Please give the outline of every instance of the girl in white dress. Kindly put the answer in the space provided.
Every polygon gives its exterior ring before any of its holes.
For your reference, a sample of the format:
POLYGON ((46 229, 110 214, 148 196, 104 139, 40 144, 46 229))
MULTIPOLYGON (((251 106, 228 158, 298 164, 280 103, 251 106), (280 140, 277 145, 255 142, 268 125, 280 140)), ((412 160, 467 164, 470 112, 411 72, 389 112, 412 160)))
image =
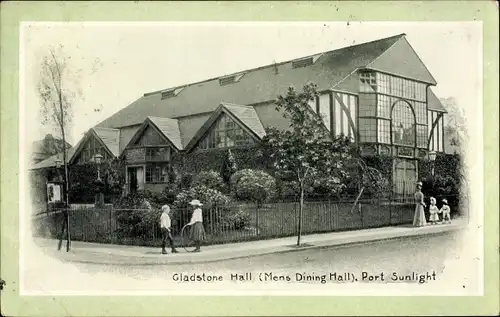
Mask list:
POLYGON ((444 224, 446 222, 451 223, 451 219, 450 212, 451 212, 450 208, 446 199, 443 199, 442 202, 443 202, 443 206, 441 208, 440 213, 443 213, 442 220, 444 224))
POLYGON ((430 204, 429 209, 430 217, 429 219, 430 223, 434 225, 435 224, 439 221, 439 215, 438 217, 439 210, 437 206, 436 205, 436 199, 433 197, 431 197, 430 200, 430 204))

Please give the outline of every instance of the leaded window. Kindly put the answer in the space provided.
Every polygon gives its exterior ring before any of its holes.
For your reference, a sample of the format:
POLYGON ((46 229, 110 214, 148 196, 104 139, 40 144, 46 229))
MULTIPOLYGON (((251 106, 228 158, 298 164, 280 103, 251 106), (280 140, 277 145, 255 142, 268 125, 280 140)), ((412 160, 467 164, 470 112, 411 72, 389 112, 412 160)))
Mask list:
POLYGON ((412 110, 410 106, 407 102, 402 101, 398 101, 394 106, 392 112, 392 143, 397 144, 411 146, 415 146, 415 118, 412 110))
POLYGON ((359 119, 359 133, 360 141, 363 142, 375 142, 377 141, 376 137, 377 127, 376 119, 360 118, 359 119))
POLYGON ((146 148, 146 160, 149 161, 168 161, 170 158, 170 148, 168 147, 150 147, 146 148))
POLYGON ((424 101, 424 103, 427 99, 427 96, 426 85, 422 83, 415 82, 416 95, 415 93, 415 99, 419 101, 424 101))
POLYGON ((378 119, 378 142, 381 143, 390 144, 391 140, 390 135, 390 120, 378 119))
POLYGON ((418 125, 416 126, 417 130, 416 132, 417 134, 417 147, 422 148, 427 148, 427 126, 425 125, 418 125))
POLYGON ((401 97, 403 96, 403 87, 402 82, 403 84, 403 79, 398 77, 391 76, 390 81, 390 95, 401 97))
POLYGON ((146 183, 167 183, 168 181, 168 173, 169 165, 167 164, 148 164, 146 167, 146 183))
POLYGON ((377 103, 378 107, 377 112, 378 117, 386 118, 390 118, 390 111, 392 102, 392 98, 389 96, 382 95, 378 95, 377 97, 378 99, 377 103))
POLYGON ((94 159, 95 155, 99 154, 103 156, 102 160, 105 161, 109 159, 109 156, 106 150, 99 140, 98 140, 92 135, 91 135, 82 150, 79 158, 78 161, 80 163, 92 162, 94 159))
MULTIPOLYGON (((375 117, 376 113, 376 102, 375 95, 373 94, 360 94, 359 97, 359 114, 357 114, 361 117, 375 117)), ((336 118, 339 118, 339 115, 337 115, 336 118)), ((336 108, 339 109, 339 107, 336 108)))
POLYGON ((376 76, 377 80, 378 92, 384 94, 390 94, 390 76, 385 74, 379 73, 378 72, 376 76))
POLYGON ((254 144, 254 141, 250 135, 245 131, 233 120, 225 114, 222 114, 199 144, 198 146, 200 149, 223 148, 248 146, 254 144))
POLYGON ((363 92, 372 92, 376 91, 377 87, 376 76, 374 72, 361 72, 359 76, 360 76, 360 91, 363 92))
POLYGON ((427 113, 426 104, 422 102, 412 102, 412 104, 416 114, 416 120, 418 124, 426 124, 427 120, 427 113))
POLYGON ((151 145, 162 145, 166 143, 163 139, 159 134, 159 133, 154 130, 151 126, 148 126, 140 138, 135 144, 144 146, 151 145))

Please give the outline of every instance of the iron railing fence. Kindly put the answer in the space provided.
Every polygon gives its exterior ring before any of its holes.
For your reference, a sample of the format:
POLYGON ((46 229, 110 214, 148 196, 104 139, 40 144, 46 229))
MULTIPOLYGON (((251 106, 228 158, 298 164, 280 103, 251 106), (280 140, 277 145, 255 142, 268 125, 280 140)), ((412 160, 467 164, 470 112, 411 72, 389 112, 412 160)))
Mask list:
MULTIPOLYGON (((212 205, 203 207, 203 219, 207 237, 205 244, 218 244, 292 236, 297 234, 299 202, 290 200, 281 200, 261 204, 242 202, 232 202, 222 206, 212 205)), ((408 224, 412 223, 415 207, 414 200, 406 195, 389 197, 391 198, 361 199, 354 204, 355 199, 343 200, 308 200, 304 202, 302 217, 302 233, 307 234, 361 229, 408 224)), ((110 205, 100 208, 81 206, 69 210, 71 239, 78 241, 132 245, 157 246, 161 244, 161 233, 159 224, 160 210, 152 209, 117 209, 110 205)), ((41 214, 33 218, 34 235, 58 239, 64 218, 63 210, 59 209, 41 214)), ((190 207, 180 208, 172 207, 172 232, 176 241, 181 247, 184 240, 179 237, 182 227, 190 221, 191 211, 190 207)), ((452 210, 452 214, 468 214, 466 199, 461 199, 461 210, 452 210)), ((448 200, 457 201, 457 197, 448 197, 448 200)))

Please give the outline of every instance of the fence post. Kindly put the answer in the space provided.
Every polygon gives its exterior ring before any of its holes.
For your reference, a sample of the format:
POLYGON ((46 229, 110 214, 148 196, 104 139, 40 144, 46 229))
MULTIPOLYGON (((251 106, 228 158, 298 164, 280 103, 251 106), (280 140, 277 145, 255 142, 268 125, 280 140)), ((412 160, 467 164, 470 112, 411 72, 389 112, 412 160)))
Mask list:
POLYGON ((113 207, 112 206, 109 210, 109 224, 108 228, 109 232, 109 237, 110 243, 113 243, 113 237, 112 220, 112 211, 113 207))
POLYGON ((393 225, 392 220, 392 210, 393 206, 392 199, 393 201, 392 196, 392 192, 389 196, 389 205, 388 203, 389 207, 389 225, 393 225))
POLYGON ((260 207, 259 209, 259 204, 257 204, 256 207, 256 235, 259 236, 259 211, 260 207))
POLYGON ((360 218, 361 224, 361 228, 364 228, 364 213, 362 209, 360 211, 360 218))
POLYGON ((152 224, 152 240, 151 240, 154 245, 155 242, 156 233, 155 231, 156 229, 154 224, 152 224))

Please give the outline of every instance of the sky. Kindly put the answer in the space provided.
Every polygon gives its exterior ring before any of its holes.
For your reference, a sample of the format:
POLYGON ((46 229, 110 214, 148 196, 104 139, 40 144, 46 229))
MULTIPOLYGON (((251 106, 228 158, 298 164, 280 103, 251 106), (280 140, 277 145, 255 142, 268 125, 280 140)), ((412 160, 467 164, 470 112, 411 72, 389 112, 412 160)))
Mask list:
POLYGON ((83 96, 74 103, 74 118, 68 134, 68 141, 74 146, 82 136, 84 132, 139 98, 145 93, 232 73, 239 71, 404 33, 407 39, 439 84, 433 90, 439 98, 454 97, 466 115, 474 115, 474 110, 481 106, 482 78, 482 28, 479 22, 372 22, 244 23, 223 22, 218 23, 24 23, 21 34, 21 105, 25 107, 26 142, 41 139, 46 133, 59 134, 50 127, 42 126, 39 115, 39 102, 36 91, 41 59, 53 45, 61 45, 64 53, 70 58, 68 66, 79 72, 77 82, 83 96))

